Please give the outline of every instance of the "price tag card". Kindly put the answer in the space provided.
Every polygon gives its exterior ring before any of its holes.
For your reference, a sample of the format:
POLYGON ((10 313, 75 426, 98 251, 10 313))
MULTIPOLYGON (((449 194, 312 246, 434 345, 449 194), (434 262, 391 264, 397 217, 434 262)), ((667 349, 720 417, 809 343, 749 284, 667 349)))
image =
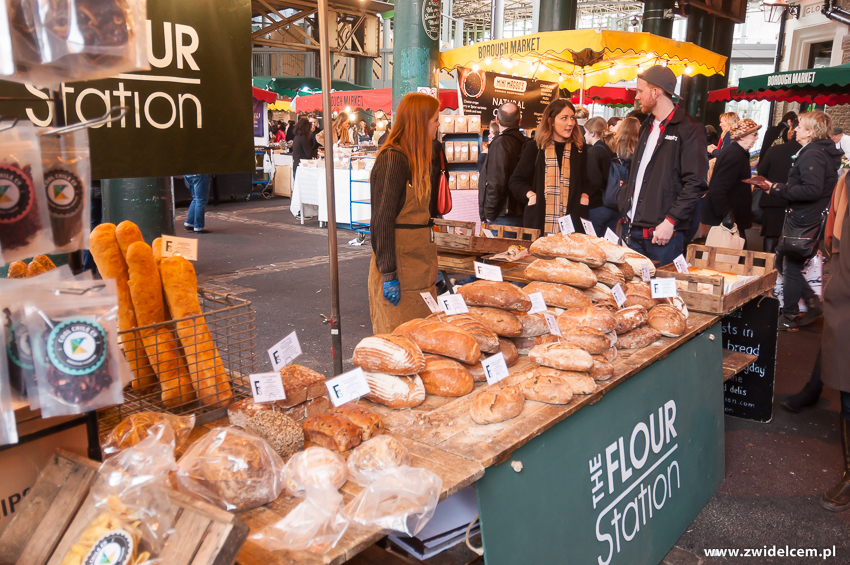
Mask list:
POLYGON ((509 376, 509 371, 502 353, 501 352, 481 361, 481 363, 485 372, 485 376, 488 384, 493 385, 509 376))
POLYGON ((503 282, 503 280, 501 267, 494 265, 490 265, 478 262, 474 262, 474 266, 475 276, 480 279, 491 281, 503 282))
POLYGON ((689 272, 688 268, 688 264, 684 256, 680 254, 680 255, 673 260, 674 264, 678 272, 686 274, 689 272))
POLYGON ((468 313, 468 308, 462 296, 458 294, 447 295, 441 296, 439 304, 444 312, 448 315, 468 313))
POLYGON ((278 371, 290 363, 302 353, 302 351, 295 330, 267 351, 274 370, 278 371))
POLYGON ((249 375, 250 384, 253 397, 255 403, 263 403, 286 399, 286 397, 280 373, 276 372, 269 372, 267 373, 259 373, 249 375))
POLYGON ((440 313, 441 310, 436 301, 433 297, 429 292, 419 293, 432 313, 440 313))
POLYGON ((652 298, 656 299, 661 298, 669 298, 676 297, 678 294, 675 278, 657 278, 650 280, 651 294, 652 298))
POLYGON ((358 368, 331 379, 326 380, 326 386, 331 400, 334 406, 338 407, 346 403, 359 398, 370 393, 371 391, 362 368, 358 368))
POLYGON ((619 245, 619 239, 617 235, 610 228, 606 228, 604 239, 615 245, 619 245))
POLYGON ((590 235, 596 237, 597 235, 594 228, 593 224, 589 220, 582 218, 581 221, 586 235, 590 235))
POLYGON ((166 235, 161 235, 161 256, 166 257, 179 256, 191 261, 198 261, 198 239, 184 238, 166 235))
POLYGON ((626 297, 622 288, 618 282, 612 289, 612 293, 615 301, 618 307, 622 308, 626 300, 626 297))
POLYGON ((546 311, 547 307, 541 293, 538 292, 529 294, 532 303, 532 307, 528 313, 530 314, 534 314, 546 311))
POLYGON ((641 268, 641 276, 643 281, 645 282, 649 282, 651 278, 650 269, 648 265, 642 263, 641 268))
POLYGON ((542 313, 549 328, 550 333, 553 335, 560 336, 562 335, 559 328, 556 316, 552 313, 547 311, 542 313))
POLYGON ((495 237, 493 233, 489 230, 485 229, 482 229, 481 231, 486 238, 493 238, 495 237))
POLYGON ((562 234, 567 235, 565 234, 575 233, 575 228, 571 216, 567 215, 558 219, 559 226, 562 234))

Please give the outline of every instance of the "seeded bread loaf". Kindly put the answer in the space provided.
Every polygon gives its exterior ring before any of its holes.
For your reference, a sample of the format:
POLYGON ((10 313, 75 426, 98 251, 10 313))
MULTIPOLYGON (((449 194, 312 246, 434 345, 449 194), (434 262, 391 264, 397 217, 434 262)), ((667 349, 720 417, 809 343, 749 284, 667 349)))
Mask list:
POLYGON ((275 452, 285 461, 297 452, 304 448, 304 434, 300 426, 292 419, 279 412, 268 410, 258 412, 247 420, 245 429, 264 439, 275 452))

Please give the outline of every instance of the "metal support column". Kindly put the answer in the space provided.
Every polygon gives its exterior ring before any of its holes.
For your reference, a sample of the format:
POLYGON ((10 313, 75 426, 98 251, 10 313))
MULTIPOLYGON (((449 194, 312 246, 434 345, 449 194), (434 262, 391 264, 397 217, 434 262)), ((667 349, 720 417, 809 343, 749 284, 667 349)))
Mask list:
POLYGON ((395 110, 403 97, 410 92, 415 92, 418 87, 438 88, 439 62, 440 0, 408 0, 396 4, 394 12, 393 79, 392 81, 393 99, 393 109, 395 110))
POLYGON ((173 195, 166 177, 151 177, 151 178, 105 179, 101 181, 103 213, 103 222, 117 224, 127 219, 138 225, 146 242, 150 244, 154 239, 163 235, 174 235, 174 208, 173 195))
POLYGON ((643 20, 642 31, 669 38, 672 38, 673 24, 674 20, 673 11, 675 7, 675 0, 646 0, 643 15, 643 20))
POLYGON ((491 39, 502 39, 504 36, 504 0, 492 0, 491 9, 491 39))
POLYGON ((539 32, 540 18, 540 10, 541 0, 532 0, 532 23, 531 34, 539 32))
MULTIPOLYGON (((682 77, 681 98, 688 113, 701 122, 705 123, 708 86, 708 77, 700 75, 682 77)), ((714 31, 715 16, 706 12, 692 7, 688 16, 687 31, 687 41, 711 50, 714 31)))
POLYGON ((464 39, 465 35, 464 30, 464 19, 455 19, 454 42, 454 48, 458 48, 464 46, 464 39))
POLYGON ((577 0, 540 0, 539 17, 539 32, 569 30, 575 29, 577 14, 577 0))
MULTIPOLYGON (((711 51, 727 57, 723 76, 719 74, 708 77, 708 91, 722 89, 728 87, 728 79, 730 71, 735 22, 731 20, 717 17, 715 23, 711 51)), ((721 102, 707 103, 705 123, 717 127, 720 115, 725 111, 725 103, 721 102)))
POLYGON ((443 0, 441 7, 442 8, 441 15, 441 42, 450 43, 452 39, 451 26, 453 11, 453 0, 443 0))

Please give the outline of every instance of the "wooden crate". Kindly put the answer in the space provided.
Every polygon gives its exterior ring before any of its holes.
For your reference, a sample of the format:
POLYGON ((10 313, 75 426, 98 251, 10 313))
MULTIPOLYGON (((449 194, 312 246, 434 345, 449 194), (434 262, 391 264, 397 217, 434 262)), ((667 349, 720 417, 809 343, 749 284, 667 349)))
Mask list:
POLYGON ((485 223, 481 227, 497 231, 497 237, 491 238, 475 235, 476 223, 459 221, 437 219, 433 222, 438 229, 434 234, 438 250, 451 253, 477 256, 505 252, 511 245, 521 245, 527 247, 540 236, 539 230, 506 226, 489 226, 485 223), (507 232, 519 235, 516 239, 500 237, 507 232))
POLYGON ((679 273, 672 264, 661 267, 656 271, 656 277, 674 278, 688 283, 688 290, 679 290, 679 294, 690 310, 721 315, 730 313, 755 297, 769 290, 775 285, 777 273, 774 267, 776 255, 772 254, 724 248, 718 248, 699 245, 690 245, 687 251, 687 261, 692 266, 747 276, 757 276, 758 278, 734 290, 728 294, 724 294, 724 279, 721 275, 704 276, 687 273, 679 273), (720 262, 716 260, 717 254, 736 256, 740 259, 738 263, 720 262), (712 285, 712 292, 708 294, 697 291, 699 284, 712 285))
MULTIPOLYGON (((97 476, 99 463, 59 450, 42 472, 27 496, 24 504, 0 537, 0 565, 57 565, 99 512, 89 491, 97 476)), ((232 514, 197 499, 175 491, 168 491, 176 511, 173 532, 163 548, 160 558, 170 565, 232 565, 249 532, 249 527, 232 514)))
POLYGON ((467 255, 452 253, 444 253, 442 252, 438 254, 438 267, 441 269, 451 270, 452 269, 474 269, 475 256, 467 255))

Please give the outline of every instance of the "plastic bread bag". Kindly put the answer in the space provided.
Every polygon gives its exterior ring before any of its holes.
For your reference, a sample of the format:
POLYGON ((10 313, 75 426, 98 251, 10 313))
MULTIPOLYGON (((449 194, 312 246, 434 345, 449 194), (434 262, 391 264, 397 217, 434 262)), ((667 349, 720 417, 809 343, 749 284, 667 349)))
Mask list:
POLYGON ((366 528, 379 528, 388 533, 395 533, 411 537, 415 536, 433 516, 442 487, 442 481, 438 475, 421 468, 402 466, 387 471, 364 489, 346 506, 346 513, 353 524, 366 528))
POLYGON ((29 0, 1 0, 0 5, 0 79, 26 83, 43 84, 52 80, 42 65, 34 22, 34 13, 29 0))
POLYGON ((146 0, 29 0, 35 8, 34 24, 42 62, 59 82, 72 81, 85 81, 116 76, 120 73, 149 69, 147 50, 146 0))
MULTIPOLYGON (((16 420, 12 403, 12 393, 9 381, 8 365, 6 358, 6 353, 4 348, 0 348, 0 445, 4 445, 13 444, 18 442, 18 436, 16 426, 16 420)), ((0 325, 0 343, 5 343, 5 335, 3 325, 0 325)))
POLYGON ((295 497, 303 498, 309 490, 338 490, 346 482, 348 475, 345 459, 338 454, 328 449, 320 447, 311 447, 297 453, 288 460, 282 472, 282 479, 287 490, 295 497))
POLYGON ((183 446, 188 440, 195 423, 195 415, 181 416, 156 412, 142 412, 132 414, 120 422, 108 435, 102 446, 102 452, 105 458, 113 457, 125 449, 135 446, 147 437, 155 433, 158 425, 163 424, 171 431, 170 440, 173 449, 183 446))
POLYGON ((0 124, 0 243, 2 247, 4 260, 9 263, 42 254, 50 253, 53 249, 53 239, 43 183, 43 176, 39 143, 32 123, 24 120, 2 120, 0 124))
POLYGON ((30 293, 24 307, 26 326, 29 333, 42 418, 87 412, 123 403, 122 363, 126 363, 118 347, 117 332, 117 292, 114 280, 80 281, 54 281, 38 287, 39 292, 30 293))
POLYGON ((281 474, 284 464, 279 455, 262 439, 236 427, 221 427, 214 429, 191 445, 179 461, 176 479, 179 490, 199 497, 228 511, 249 510, 276 500, 283 489, 281 474))
POLYGON ((39 135, 45 188, 54 244, 57 253, 66 253, 89 248, 90 216, 90 186, 91 182, 88 135, 86 128, 59 134, 48 131, 39 135))
MULTIPOLYGON (((111 563, 134 565, 150 565, 163 562, 157 557, 172 529, 175 510, 167 495, 168 474, 176 469, 172 446, 162 442, 160 437, 154 434, 102 464, 91 492, 97 512, 91 522, 87 524, 60 563, 62 565, 81 565, 111 563)), ((160 423, 161 428, 167 429, 167 425, 160 423)))
POLYGON ((358 485, 365 487, 388 471, 401 466, 409 466, 411 462, 407 449, 391 435, 381 435, 372 438, 357 447, 350 453, 347 463, 350 476, 358 485))
POLYGON ((305 551, 319 555, 325 554, 336 545, 344 535, 349 525, 349 521, 344 514, 342 494, 333 489, 328 488, 312 493, 282 519, 250 536, 250 540, 268 551, 305 551))

